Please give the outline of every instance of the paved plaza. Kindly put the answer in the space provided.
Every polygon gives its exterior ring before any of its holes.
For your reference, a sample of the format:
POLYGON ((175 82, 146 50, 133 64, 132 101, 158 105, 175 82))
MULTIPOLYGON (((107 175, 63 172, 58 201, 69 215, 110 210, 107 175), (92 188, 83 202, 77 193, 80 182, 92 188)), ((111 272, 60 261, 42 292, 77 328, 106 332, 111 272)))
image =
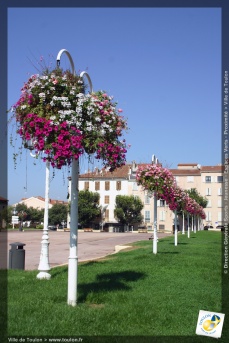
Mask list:
MULTIPOLYGON (((81 262, 101 258, 114 253, 118 250, 120 245, 128 245, 128 243, 145 240, 148 240, 152 233, 143 233, 129 232, 121 233, 99 232, 78 232, 78 261, 81 262)), ((42 231, 27 231, 21 232, 17 230, 6 233, 0 232, 0 239, 1 245, 7 247, 7 249, 3 249, 0 259, 0 268, 4 268, 4 258, 3 253, 7 254, 7 260, 9 254, 8 252, 11 248, 10 243, 19 242, 26 244, 24 247, 25 251, 25 270, 37 270, 39 264, 41 248, 42 231)), ((49 231, 49 262, 51 268, 60 265, 68 264, 70 234, 69 232, 55 231, 49 231)), ((158 233, 158 239, 169 235, 165 233, 158 233)))

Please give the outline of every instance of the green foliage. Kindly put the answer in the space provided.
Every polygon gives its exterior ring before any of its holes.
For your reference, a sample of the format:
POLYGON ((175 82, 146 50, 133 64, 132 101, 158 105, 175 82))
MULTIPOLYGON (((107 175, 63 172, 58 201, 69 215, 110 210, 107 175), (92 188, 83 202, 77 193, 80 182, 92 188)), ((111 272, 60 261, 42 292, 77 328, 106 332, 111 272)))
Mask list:
POLYGON ((0 213, 0 221, 2 224, 3 219, 7 224, 11 222, 12 214, 12 208, 13 210, 12 206, 6 206, 0 213))
POLYGON ((189 189, 191 190, 187 190, 187 192, 190 197, 191 198, 195 200, 198 204, 204 208, 208 207, 207 206, 208 201, 206 197, 201 196, 198 192, 197 189, 193 188, 189 189))
POLYGON ((116 203, 114 213, 115 217, 121 224, 126 225, 132 225, 136 223, 141 223, 143 219, 141 212, 144 206, 140 198, 132 196, 119 195, 117 196, 116 197, 116 203))
POLYGON ((41 210, 31 207, 29 207, 27 211, 28 215, 27 216, 27 220, 31 220, 33 222, 42 222, 44 218, 44 209, 41 209, 41 210))
POLYGON ((96 218, 96 217, 100 216, 100 212, 101 210, 99 204, 100 195, 96 192, 91 192, 87 190, 85 191, 80 191, 79 193, 78 204, 78 208, 79 222, 82 226, 83 227, 89 227, 91 224, 96 218))
MULTIPOLYGON (((24 221, 39 222, 43 221, 44 215, 44 209, 40 209, 42 210, 36 208, 30 207, 23 203, 18 203, 15 208, 16 214, 17 215, 19 216, 19 220, 24 221)), ((11 221, 11 217, 14 210, 15 209, 11 206, 9 210, 10 212, 10 223, 11 221)))
POLYGON ((49 215, 48 213, 49 219, 49 223, 54 225, 61 224, 61 222, 65 221, 66 223, 67 219, 68 206, 64 204, 54 204, 50 210, 49 208, 49 215))
POLYGON ((43 229, 43 225, 36 225, 36 229, 41 229, 39 230, 43 229))

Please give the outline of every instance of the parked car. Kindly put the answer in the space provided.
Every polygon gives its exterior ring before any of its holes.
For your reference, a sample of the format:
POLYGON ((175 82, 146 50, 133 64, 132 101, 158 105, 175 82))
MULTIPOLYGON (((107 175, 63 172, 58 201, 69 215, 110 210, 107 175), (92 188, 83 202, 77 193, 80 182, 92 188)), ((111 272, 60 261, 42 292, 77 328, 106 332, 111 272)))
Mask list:
POLYGON ((55 225, 50 225, 49 227, 48 225, 48 230, 56 231, 57 229, 55 225))
POLYGON ((205 227, 204 225, 204 230, 212 229, 214 227, 212 226, 206 225, 205 227))
POLYGON ((219 225, 215 228, 220 230, 222 231, 225 231, 225 227, 223 225, 219 225))

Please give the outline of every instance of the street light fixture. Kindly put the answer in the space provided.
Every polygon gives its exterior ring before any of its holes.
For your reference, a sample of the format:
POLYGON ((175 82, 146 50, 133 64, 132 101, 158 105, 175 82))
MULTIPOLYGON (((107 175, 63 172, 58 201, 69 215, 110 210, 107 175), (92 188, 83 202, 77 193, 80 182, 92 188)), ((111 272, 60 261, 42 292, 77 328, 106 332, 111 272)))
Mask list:
MULTIPOLYGON (((68 267, 68 297, 67 301, 69 305, 76 306, 77 300, 77 280, 78 252, 77 248, 78 240, 78 188, 79 166, 79 160, 74 158, 73 157, 72 164, 71 184, 70 201, 70 247, 68 267)), ((65 48, 59 51, 57 58, 57 67, 61 66, 60 65, 60 60, 63 53, 65 53, 69 59, 73 75, 76 75, 74 64, 73 60, 70 54, 65 48)), ((82 80, 85 75, 87 79, 90 87, 90 92, 93 92, 92 83, 90 78, 87 72, 81 72, 80 76, 82 80)))
MULTIPOLYGON (((41 244, 41 249, 40 260, 38 268, 39 272, 40 271, 37 276, 38 279, 51 279, 51 275, 47 272, 51 270, 49 263, 49 245, 48 224, 48 220, 49 198, 49 190, 50 168, 50 162, 46 160, 46 168, 45 189, 45 200, 44 217, 43 232, 41 244)), ((31 153, 34 148, 33 140, 32 139, 24 142, 24 147, 30 150, 30 156, 34 158, 38 156, 31 153)))
MULTIPOLYGON (((157 254, 157 244, 158 240, 157 233, 157 199, 158 201, 155 191, 154 193, 154 229, 153 246, 153 253, 156 254, 157 254)), ((155 155, 152 155, 152 164, 159 164, 159 160, 157 159, 155 155)))

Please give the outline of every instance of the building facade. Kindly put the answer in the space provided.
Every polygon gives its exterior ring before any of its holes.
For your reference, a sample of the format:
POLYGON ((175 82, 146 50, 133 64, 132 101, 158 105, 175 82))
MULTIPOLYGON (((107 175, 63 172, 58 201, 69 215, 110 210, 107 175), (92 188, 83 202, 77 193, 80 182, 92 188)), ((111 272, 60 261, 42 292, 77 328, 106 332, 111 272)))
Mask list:
MULTIPOLYGON (((27 198, 22 198, 21 201, 11 206, 15 207, 18 204, 24 204, 28 207, 32 207, 37 209, 40 210, 45 208, 45 198, 44 198, 40 196, 35 196, 27 198)), ((68 205, 68 202, 63 201, 59 200, 58 200, 49 199, 49 205, 48 203, 49 210, 55 204, 63 204, 68 205)))
MULTIPOLYGON (((133 228, 136 231, 140 224, 146 226, 149 230, 153 230, 154 212, 154 197, 150 195, 139 186, 136 181, 136 171, 138 166, 135 162, 128 164, 112 172, 110 172, 105 169, 88 172, 79 176, 79 190, 87 190, 100 193, 100 206, 104 211, 104 215, 101 214, 101 223, 110 231, 115 231, 121 228, 114 216, 115 200, 117 195, 132 195, 140 198, 144 206, 142 213, 144 219, 142 223, 136 223, 133 228)), ((207 198, 208 202, 207 208, 205 209, 206 219, 202 222, 202 226, 211 226, 214 228, 222 224, 222 205, 223 183, 223 170, 221 165, 215 166, 201 166, 195 162, 188 164, 178 164, 178 169, 170 169, 176 180, 178 186, 185 190, 195 188, 199 194, 207 198)), ((172 232, 174 223, 174 213, 170 210, 165 201, 159 199, 157 202, 157 217, 158 229, 161 231, 172 232)), ((179 219, 179 227, 186 226, 181 216, 179 219)), ((140 164, 141 166, 147 164, 140 164)))

